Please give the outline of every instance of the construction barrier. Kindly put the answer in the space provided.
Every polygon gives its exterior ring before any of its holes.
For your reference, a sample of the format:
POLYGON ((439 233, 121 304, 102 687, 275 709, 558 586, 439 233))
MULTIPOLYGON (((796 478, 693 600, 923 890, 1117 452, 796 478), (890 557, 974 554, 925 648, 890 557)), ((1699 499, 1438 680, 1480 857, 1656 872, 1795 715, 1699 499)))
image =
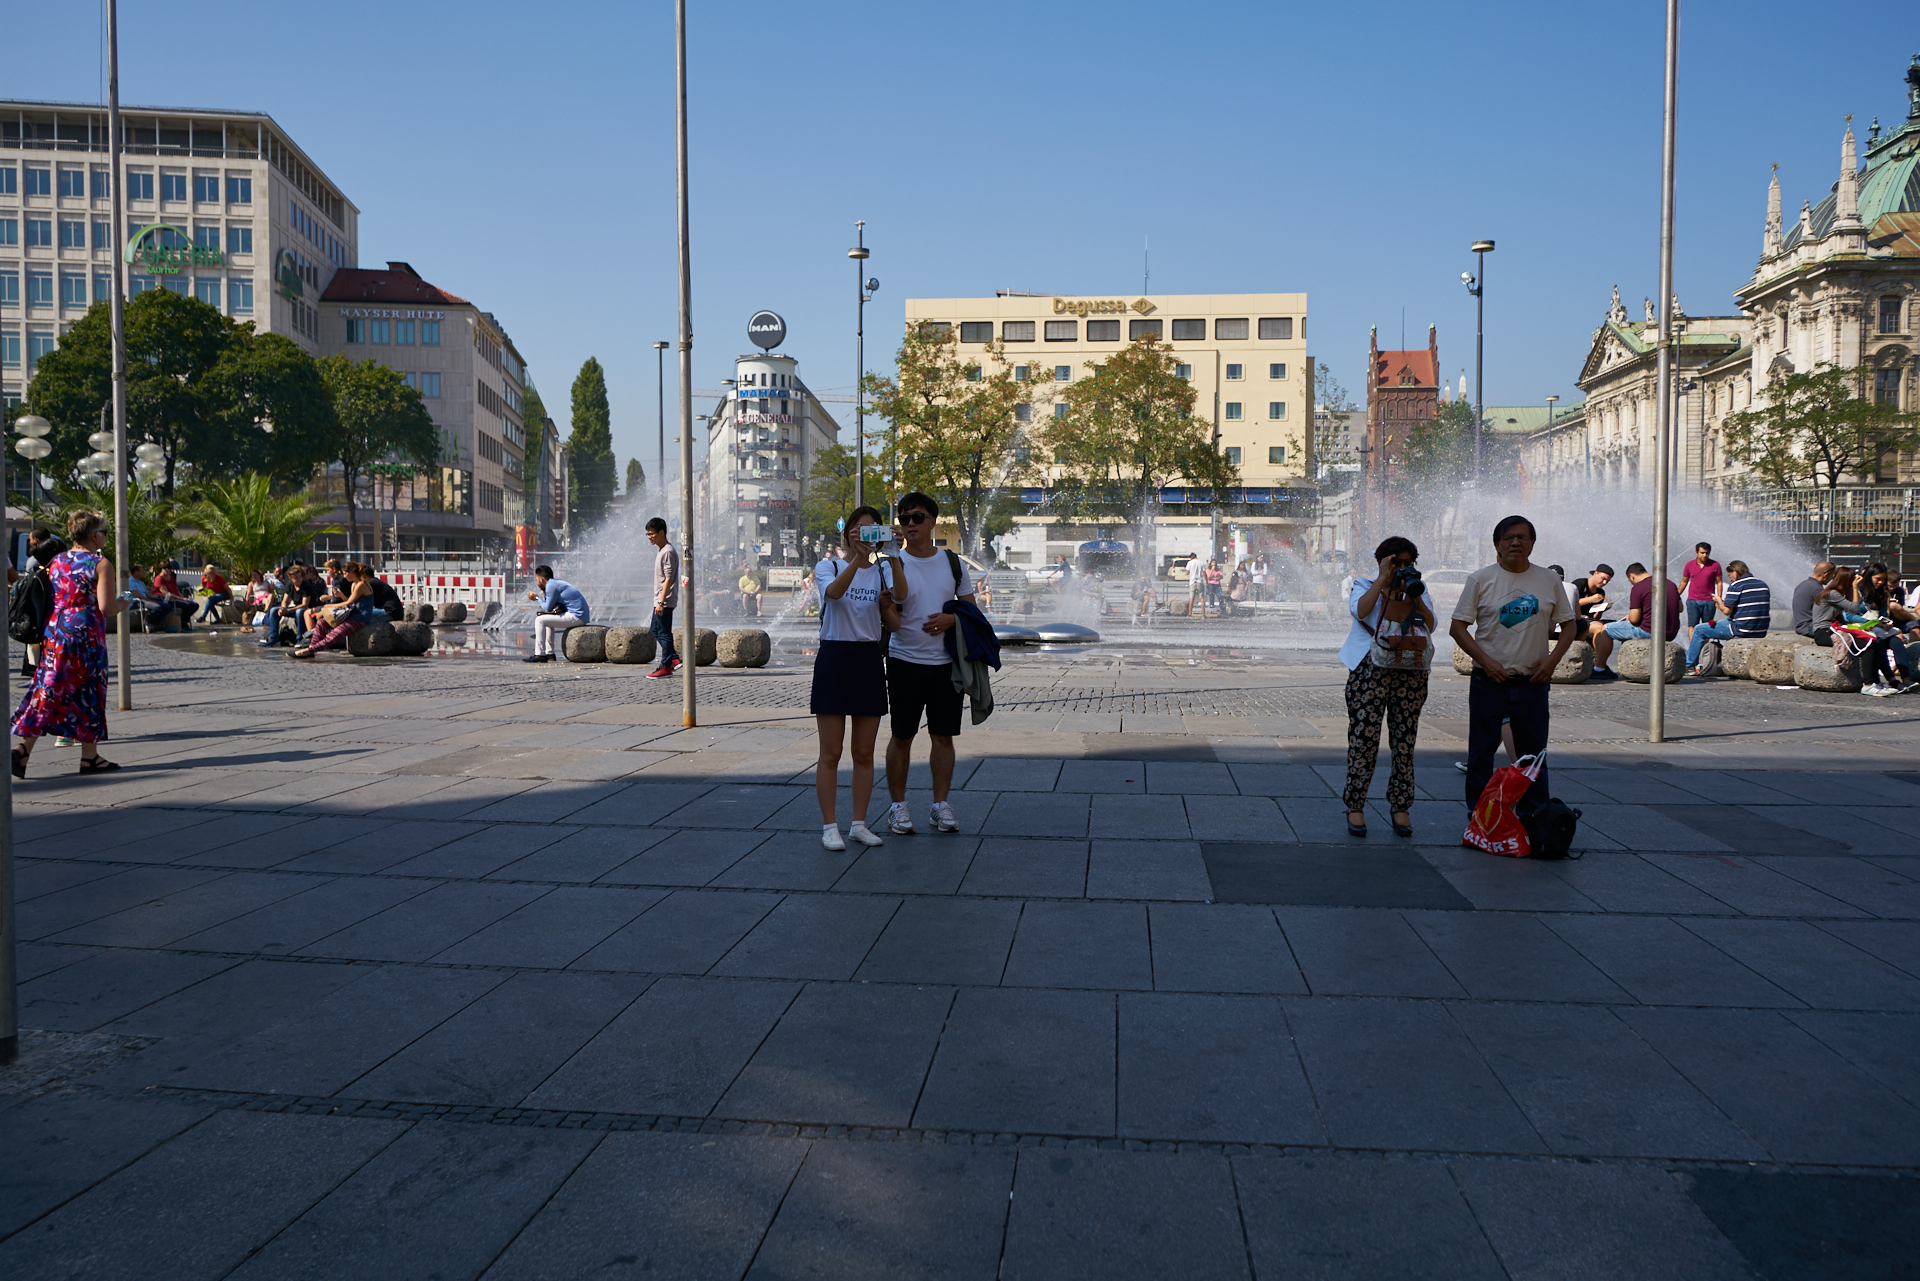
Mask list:
POLYGON ((439 605, 455 601, 465 602, 476 614, 485 615, 485 603, 492 602, 504 608, 507 580, 504 576, 495 574, 455 574, 404 572, 390 572, 382 576, 404 601, 417 601, 439 605))

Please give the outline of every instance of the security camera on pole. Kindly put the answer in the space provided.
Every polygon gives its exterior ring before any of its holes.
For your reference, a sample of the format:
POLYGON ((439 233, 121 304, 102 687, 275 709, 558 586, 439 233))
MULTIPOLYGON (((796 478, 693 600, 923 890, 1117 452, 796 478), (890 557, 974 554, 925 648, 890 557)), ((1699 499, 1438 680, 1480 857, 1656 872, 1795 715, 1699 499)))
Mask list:
POLYGON ((854 503, 856 507, 864 505, 864 306, 879 286, 877 278, 865 278, 865 262, 871 254, 864 244, 864 219, 856 222, 858 244, 846 252, 856 265, 857 319, 856 339, 857 361, 856 400, 856 468, 854 480, 854 503))
POLYGON ((1475 395, 1474 450, 1472 479, 1476 487, 1481 476, 1484 414, 1483 397, 1483 358, 1484 310, 1483 287, 1485 254, 1494 250, 1495 242, 1491 240, 1477 240, 1469 248, 1478 255, 1478 274, 1463 272, 1461 278, 1477 305, 1474 389, 1475 395))

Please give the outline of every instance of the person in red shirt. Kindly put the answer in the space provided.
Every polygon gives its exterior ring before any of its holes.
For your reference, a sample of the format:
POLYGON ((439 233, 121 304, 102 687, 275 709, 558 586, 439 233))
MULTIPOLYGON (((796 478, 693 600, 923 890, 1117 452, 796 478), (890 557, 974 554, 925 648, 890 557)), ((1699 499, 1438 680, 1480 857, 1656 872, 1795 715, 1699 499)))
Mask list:
POLYGON ((220 573, 217 565, 210 562, 203 566, 200 577, 200 586, 211 594, 201 598, 202 603, 196 621, 212 623, 218 620, 218 605, 232 600, 233 596, 229 583, 220 573))
POLYGON ((1685 586, 1685 609, 1688 629, 1701 622, 1714 622, 1716 605, 1722 596, 1724 577, 1721 565, 1711 557, 1711 544, 1702 542, 1696 545, 1696 557, 1682 568, 1682 576, 1685 586))

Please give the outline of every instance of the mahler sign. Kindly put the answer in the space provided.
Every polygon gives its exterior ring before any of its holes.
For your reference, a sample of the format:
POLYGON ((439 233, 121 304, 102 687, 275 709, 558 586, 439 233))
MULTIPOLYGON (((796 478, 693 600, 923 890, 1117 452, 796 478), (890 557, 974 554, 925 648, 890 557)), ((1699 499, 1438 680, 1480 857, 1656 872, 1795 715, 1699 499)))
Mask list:
POLYGON ((155 274, 180 274, 190 267, 203 266, 221 267, 226 265, 225 257, 219 248, 195 245, 186 229, 171 224, 155 223, 136 229, 125 252, 125 262, 143 267, 155 274), (182 243, 176 246, 155 243, 156 238, 162 231, 174 233, 182 243))

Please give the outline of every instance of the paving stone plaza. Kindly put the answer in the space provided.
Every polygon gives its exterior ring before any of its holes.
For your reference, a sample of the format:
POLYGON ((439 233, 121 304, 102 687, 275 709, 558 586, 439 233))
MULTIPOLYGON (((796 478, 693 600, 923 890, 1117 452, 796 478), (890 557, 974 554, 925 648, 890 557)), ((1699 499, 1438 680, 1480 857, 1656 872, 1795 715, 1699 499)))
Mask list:
POLYGON ((1584 813, 1577 862, 1496 859, 1459 846, 1467 683, 1437 666, 1420 738, 1414 841, 1395 841, 1377 799, 1365 842, 1345 835, 1343 671, 1327 651, 1009 651, 993 718, 961 735, 954 836, 927 831, 924 762, 910 792, 921 834, 832 855, 820 847, 805 666, 701 674, 701 729, 681 729, 678 683, 638 680, 639 668, 455 659, 267 662, 191 637, 136 640, 136 712, 110 715, 117 775, 87 779, 49 742, 14 789, 23 1051, 0 1085, 0 1277, 1371 1278, 1845 1278, 1913 1275, 1920 1226, 1920 703, 1696 680, 1669 691, 1669 744, 1647 745, 1645 686, 1555 687, 1551 788, 1584 813))

